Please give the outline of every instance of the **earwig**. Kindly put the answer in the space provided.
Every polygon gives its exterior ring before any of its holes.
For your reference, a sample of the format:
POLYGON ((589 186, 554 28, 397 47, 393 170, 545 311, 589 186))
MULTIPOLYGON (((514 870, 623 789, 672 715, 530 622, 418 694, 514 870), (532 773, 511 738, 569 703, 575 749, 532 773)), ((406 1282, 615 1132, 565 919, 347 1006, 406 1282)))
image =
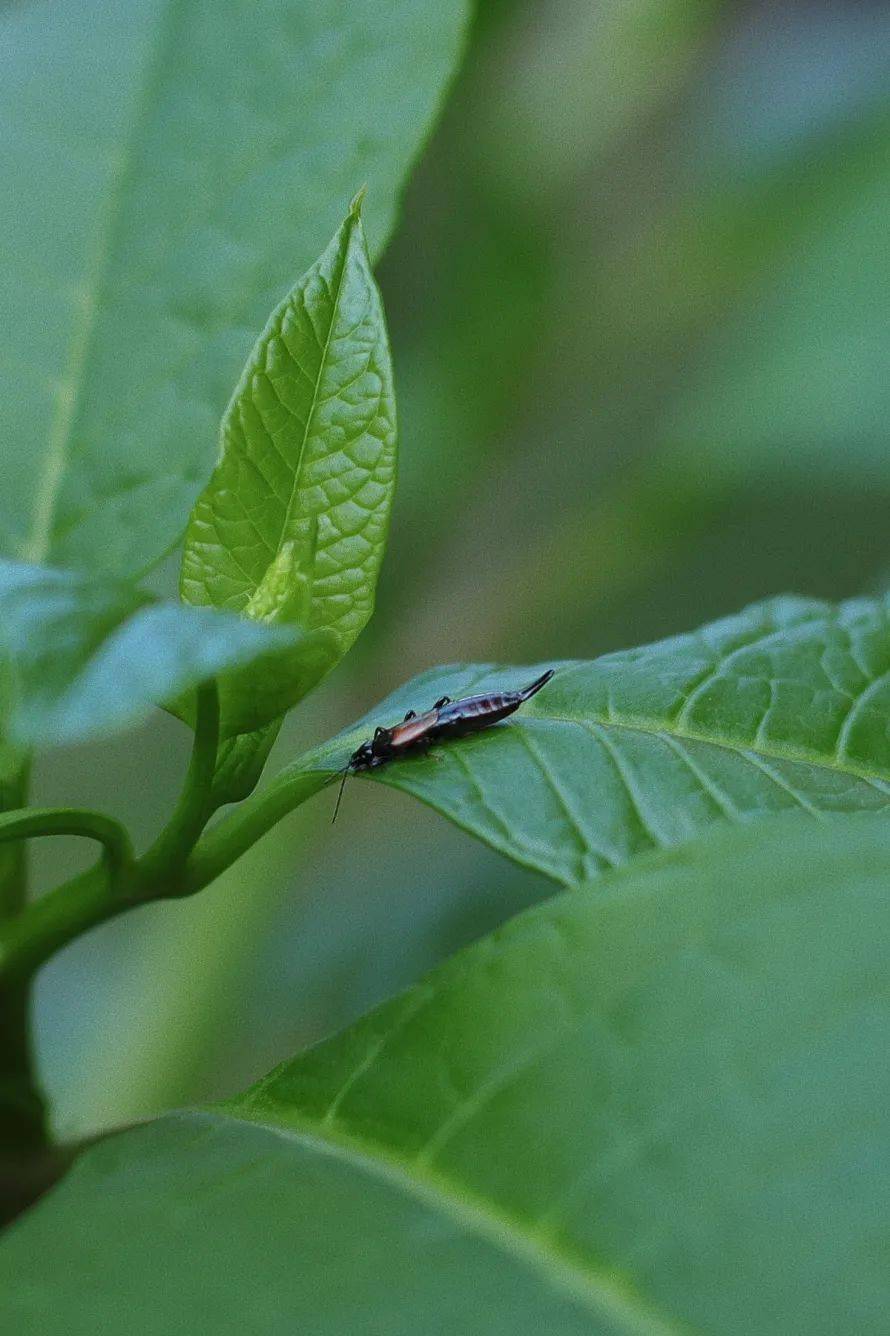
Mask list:
POLYGON ((332 822, 336 819, 348 774, 377 768, 401 757, 425 752, 433 743, 464 736, 487 728, 506 718, 546 685, 555 673, 551 668, 526 687, 516 691, 476 695, 453 701, 447 696, 441 698, 427 711, 419 715, 413 710, 408 711, 401 723, 389 728, 377 727, 372 737, 361 744, 352 754, 343 769, 341 782, 332 822))

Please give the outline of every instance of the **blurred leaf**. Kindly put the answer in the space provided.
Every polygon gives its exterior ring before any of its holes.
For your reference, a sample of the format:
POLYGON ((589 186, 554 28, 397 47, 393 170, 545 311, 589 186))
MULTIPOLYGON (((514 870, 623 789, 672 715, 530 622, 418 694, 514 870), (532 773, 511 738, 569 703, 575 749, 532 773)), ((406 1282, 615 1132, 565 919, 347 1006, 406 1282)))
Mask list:
POLYGON ((295 629, 266 627, 208 609, 190 609, 174 603, 157 603, 134 587, 68 572, 0 561, 0 680, 4 732, 13 742, 27 748, 67 743, 134 726, 158 704, 166 702, 220 673, 276 654, 299 634, 295 629))
POLYGON ((733 15, 705 71, 707 104, 693 129, 696 167, 727 181, 767 173, 848 127, 868 120, 876 106, 885 101, 890 80, 890 13, 885 6, 823 6, 766 11, 742 11, 733 15))
POLYGON ((887 354, 886 310, 890 299, 890 268, 885 243, 890 203, 890 144, 886 101, 869 119, 805 149, 805 156, 740 192, 737 183, 715 200, 693 200, 691 227, 652 239, 661 252, 653 267, 677 265, 666 281, 677 284, 686 273, 693 293, 705 287, 711 325, 706 346, 692 373, 687 370, 661 428, 667 443, 707 485, 722 474, 746 481, 756 472, 810 484, 815 476, 852 490, 869 483, 887 489, 890 479, 885 438, 890 398, 884 370, 887 354), (721 289, 745 279, 729 310, 720 310, 721 289))
MULTIPOLYGON (((505 724, 379 769, 371 777, 414 795, 516 861, 572 886, 650 849, 680 844, 713 820, 741 820, 789 808, 801 808, 816 817, 828 811, 884 810, 890 803, 890 599, 858 599, 836 605, 785 596, 756 605, 695 632, 595 660, 556 665, 556 678, 505 724)), ((304 768, 337 769, 375 724, 392 725, 409 709, 427 710, 437 698, 512 689, 530 682, 548 664, 524 668, 460 665, 431 670, 400 688, 343 735, 283 771, 276 784, 304 768)))
MULTIPOLYGON (((234 661, 237 666, 224 668, 219 677, 220 735, 228 756, 228 748, 248 738, 252 739, 250 754, 262 753, 262 740, 270 724, 276 729, 282 716, 313 687, 330 665, 332 637, 323 631, 308 631, 301 625, 291 623, 268 627, 281 646, 234 661)), ((188 697, 186 705, 174 711, 191 722, 193 699, 188 697)), ((228 624, 249 625, 248 619, 227 617, 228 624)))
MULTIPOLYGON (((246 731, 242 719, 257 695, 281 697, 280 714, 300 699, 346 652, 371 615, 378 572, 383 554, 395 477, 395 408, 391 368, 381 301, 371 273, 357 202, 325 251, 271 317, 250 358, 223 421, 220 462, 191 515, 183 556, 181 590, 184 602, 236 610, 253 619, 278 623, 304 622, 312 638, 293 652, 242 674, 227 694, 224 717, 229 724, 237 711, 240 727, 227 727, 229 733, 246 731)), ((261 711, 263 724, 277 713, 261 711)))
POLYGON ((199 0, 24 0, 0 12, 0 167, 6 186, 0 205, 6 262, 0 282, 0 434, 8 450, 0 509, 0 543, 13 555, 128 574, 152 562, 173 544, 208 473, 219 418, 253 335, 294 275, 311 262, 358 184, 368 183, 370 226, 379 246, 391 230, 398 190, 428 128, 459 52, 467 0, 415 3, 404 0, 264 0, 208 6, 199 0))
POLYGON ((311 1050, 220 1109, 183 1113, 121 1135, 83 1154, 68 1178, 7 1235, 0 1250, 4 1315, 17 1332, 72 1336, 107 1328, 147 1336, 195 1326, 233 1334, 248 1327, 365 1336, 435 1330, 440 1333, 727 1332, 880 1333, 890 1297, 881 1257, 889 1245, 890 1165, 882 1132, 890 1090, 885 1037, 890 1018, 890 827, 882 817, 835 818, 818 830, 797 813, 752 829, 726 830, 682 851, 659 856, 523 914, 336 1038, 311 1050))
POLYGON ((551 0, 544 6, 520 6, 496 78, 496 84, 483 109, 484 118, 493 122, 486 136, 487 157, 502 189, 549 205, 603 153, 614 153, 635 128, 675 91, 715 23, 721 5, 715 0, 610 0, 595 5, 572 0, 551 0))

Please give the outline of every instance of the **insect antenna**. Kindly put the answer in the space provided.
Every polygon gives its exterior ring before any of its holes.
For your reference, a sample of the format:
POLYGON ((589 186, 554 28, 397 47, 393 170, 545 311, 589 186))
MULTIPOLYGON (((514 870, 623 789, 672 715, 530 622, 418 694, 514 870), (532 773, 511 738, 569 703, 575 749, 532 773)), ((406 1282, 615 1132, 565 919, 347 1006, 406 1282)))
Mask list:
POLYGON ((346 780, 349 773, 350 764, 348 761, 342 771, 335 774, 330 778, 336 779, 338 774, 342 775, 334 812, 331 824, 335 822, 338 814, 343 795, 346 780))

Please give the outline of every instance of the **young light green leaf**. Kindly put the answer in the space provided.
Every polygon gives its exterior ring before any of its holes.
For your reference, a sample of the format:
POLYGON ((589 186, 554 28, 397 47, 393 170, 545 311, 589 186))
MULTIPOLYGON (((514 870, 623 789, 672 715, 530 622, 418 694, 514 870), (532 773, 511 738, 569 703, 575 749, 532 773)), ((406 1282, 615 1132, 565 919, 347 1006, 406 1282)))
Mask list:
POLYGON ((252 354, 222 424, 220 461, 189 522, 182 565, 181 591, 184 602, 266 616, 272 590, 277 590, 276 619, 288 619, 281 595, 292 584, 294 601, 309 628, 332 632, 337 638, 336 657, 346 652, 370 616, 386 536, 395 475, 395 410, 391 365, 381 302, 370 267, 357 203, 324 252, 271 317, 252 354))
MULTIPOLYGON (((245 605, 244 615, 253 620, 276 623, 305 622, 311 613, 312 591, 312 581, 311 570, 302 570, 296 542, 289 540, 283 544, 245 605)), ((313 564, 315 551, 313 544, 312 554, 313 564)))
POLYGON ((148 595, 129 585, 17 563, 0 562, 0 680, 3 684, 0 732, 12 743, 24 748, 53 746, 127 728, 143 719, 155 705, 167 702, 220 673, 243 671, 244 666, 291 651, 299 635, 293 628, 266 627, 208 609, 187 609, 178 604, 152 602, 148 595))
MULTIPOLYGON (((243 708, 262 696, 265 723, 271 718, 265 698, 281 697, 281 713, 299 700, 346 652, 370 616, 383 552, 395 477, 395 411, 391 366, 380 298, 372 276, 356 201, 328 248, 271 317, 250 358, 222 424, 220 461, 190 520, 183 557, 181 591, 184 602, 236 610, 248 617, 279 623, 298 621, 306 628, 305 648, 242 674, 240 688, 228 691, 243 708)), ((245 732, 242 707, 236 724, 225 702, 223 716, 227 733, 245 732)), ((240 750, 263 752, 263 740, 244 740, 240 750)))
MULTIPOLYGON (((593 661, 560 664, 552 682, 503 726, 435 749, 431 754, 382 767, 373 777, 416 796, 507 855, 570 886, 648 850, 684 842, 712 820, 740 820, 797 807, 816 817, 829 811, 885 810, 890 802, 890 598, 851 600, 840 604, 786 597, 761 603, 697 631, 593 661)), ((520 669, 483 664, 431 670, 399 689, 339 739, 294 765, 336 769, 375 724, 392 725, 409 709, 425 710, 441 695, 459 696, 525 685, 549 664, 520 669)))
POLYGON ((357 183, 368 182, 370 231, 381 248, 391 229, 402 182, 429 129, 458 57, 469 8, 465 0, 268 0, 208 7, 197 0, 32 0, 0 7, 1 228, 5 246, 0 288, 0 444, 4 452, 0 501, 0 551, 23 559, 102 569, 119 578, 140 570, 168 549, 183 530, 191 504, 210 471, 219 419, 255 332, 294 278, 319 252, 357 183))
POLYGON ((890 1090, 885 1038, 890 1021, 890 825, 876 816, 831 818, 819 829, 798 812, 752 826, 714 832, 698 844, 647 859, 520 916, 342 1034, 299 1057, 224 1107, 170 1116, 99 1145, 0 1244, 0 1309, 10 1329, 28 1336, 85 1336, 100 1327, 151 1336, 197 1325, 221 1334, 279 1327, 331 1336, 409 1336, 434 1329, 442 1336, 572 1336, 698 1332, 876 1336, 885 1329, 890 1289, 880 1258, 890 1245, 890 1165, 883 1132, 890 1090))
MULTIPOLYGON (((258 779, 284 714, 309 692, 337 656, 335 635, 324 629, 308 630, 306 624, 311 602, 311 580, 301 568, 294 542, 284 544, 244 609, 244 617, 250 621, 285 627, 290 633, 287 644, 276 653, 251 660, 221 674, 219 681, 221 753, 220 771, 214 784, 218 805, 243 797, 245 782, 251 777, 248 793, 258 779)), ((174 710, 191 723, 194 700, 190 696, 174 710)))

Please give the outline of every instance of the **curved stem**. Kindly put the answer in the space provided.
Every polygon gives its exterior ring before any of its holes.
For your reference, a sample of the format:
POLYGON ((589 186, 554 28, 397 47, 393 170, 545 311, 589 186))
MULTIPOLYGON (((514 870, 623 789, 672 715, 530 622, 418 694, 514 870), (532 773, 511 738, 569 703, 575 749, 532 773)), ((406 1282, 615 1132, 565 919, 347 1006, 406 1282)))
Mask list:
POLYGON ((127 832, 117 821, 100 813, 88 810, 57 808, 25 808, 19 811, 0 813, 0 844, 37 837, 67 835, 92 839, 103 845, 110 874, 119 878, 133 863, 132 846, 127 832))
MULTIPOLYGON (((0 855, 0 922, 13 917, 23 909, 26 897, 27 883, 25 849, 4 850, 0 855)), ((0 812, 7 813, 23 809, 27 802, 28 794, 30 765, 28 760, 23 760, 19 768, 0 781, 0 812)))
POLYGON ((198 713, 203 718, 181 800, 171 823, 120 886, 101 865, 53 890, 30 906, 0 937, 0 978, 13 981, 26 980, 47 958, 80 934, 132 907, 157 899, 191 895, 210 883, 285 816, 325 786, 332 778, 332 771, 301 769, 299 761, 282 773, 272 783, 243 802, 235 812, 199 840, 200 831, 207 818, 217 735, 217 704, 215 694, 198 713))
MULTIPOLYGON (((121 876, 107 857, 99 865, 55 888, 22 911, 14 921, 0 927, 0 986, 24 983, 45 960, 80 934, 132 907, 154 899, 181 894, 182 868, 212 811, 211 794, 219 737, 219 708, 217 688, 213 682, 199 688, 192 753, 181 795, 169 822, 152 847, 134 864, 126 866, 121 876)), ((77 833, 97 835, 96 814, 66 813, 66 820, 79 817, 77 833), (91 817, 91 831, 84 830, 84 815, 91 817)), ((31 833, 47 833, 45 828, 31 833)))
POLYGON ((144 889, 139 899, 155 898, 146 893, 158 880, 183 864, 197 841, 212 812, 212 789, 219 743, 219 699, 216 683, 212 681, 198 687, 193 749, 181 796, 168 823, 156 841, 138 862, 136 872, 139 883, 144 889))
MULTIPOLYGON (((17 1162, 43 1148, 47 1138, 44 1102, 35 1068, 30 1032, 30 992, 26 975, 23 979, 0 982, 0 1146, 10 1148, 17 1162)), ((27 883, 26 845, 18 842, 0 850, 0 928, 13 930, 25 910, 27 883)), ((0 798, 5 809, 20 810, 27 801, 28 765, 25 761, 17 772, 0 785, 0 798)))
POLYGON ((108 920, 137 902, 128 896, 116 895, 106 866, 101 863, 92 869, 66 882, 30 904, 0 935, 0 978, 3 987, 21 985, 52 955, 88 929, 108 920))
POLYGON ((300 770, 298 762, 279 775, 268 785, 242 802, 232 814, 205 834, 195 847, 183 870, 183 894, 191 894, 213 881, 284 817, 324 787, 331 780, 331 773, 318 770, 300 770))

